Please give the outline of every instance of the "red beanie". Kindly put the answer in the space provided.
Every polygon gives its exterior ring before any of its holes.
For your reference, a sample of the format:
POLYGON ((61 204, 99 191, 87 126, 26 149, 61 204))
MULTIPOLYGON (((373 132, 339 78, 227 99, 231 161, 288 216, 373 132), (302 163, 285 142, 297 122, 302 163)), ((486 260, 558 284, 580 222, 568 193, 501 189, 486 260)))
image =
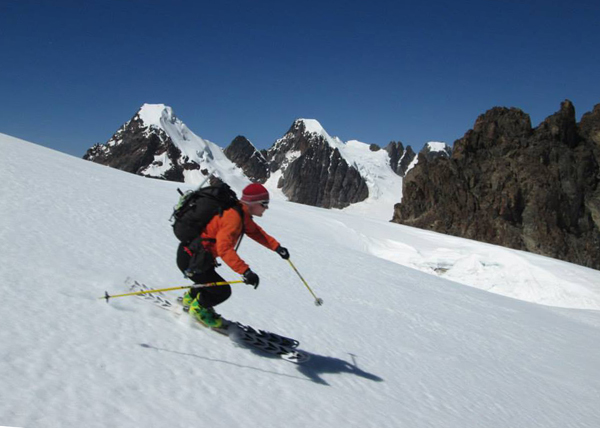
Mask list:
POLYGON ((252 203, 256 203, 264 201, 269 201, 269 194, 267 189, 262 185, 257 183, 253 183, 245 187, 242 193, 241 201, 252 204, 252 203))

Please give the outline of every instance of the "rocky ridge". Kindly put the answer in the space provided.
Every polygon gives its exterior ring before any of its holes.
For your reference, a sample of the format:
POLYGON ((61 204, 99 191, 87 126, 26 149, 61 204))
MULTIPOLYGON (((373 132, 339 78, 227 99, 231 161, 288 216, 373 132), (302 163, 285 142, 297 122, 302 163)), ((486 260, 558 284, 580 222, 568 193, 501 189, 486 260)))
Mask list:
POLYGON ((530 117, 519 109, 496 107, 480 116, 472 129, 455 142, 452 157, 429 160, 422 152, 419 156, 418 163, 404 179, 402 202, 395 206, 393 222, 527 251, 600 269, 600 104, 583 116, 580 123, 576 122, 574 105, 568 100, 563 102, 559 111, 549 117, 536 128, 532 128, 530 117))
POLYGON ((85 155, 85 159, 143 176, 198 185, 204 183, 214 183, 219 180, 226 181, 238 191, 249 181, 263 183, 270 180, 288 199, 294 202, 328 208, 343 208, 370 198, 382 200, 391 208, 401 196, 401 178, 414 163, 416 155, 409 146, 405 149, 401 142, 392 142, 385 149, 353 140, 346 143, 328 134, 317 120, 311 119, 297 119, 286 134, 275 142, 269 150, 259 150, 244 136, 237 136, 225 150, 193 133, 174 114, 170 107, 160 104, 144 104, 136 114, 117 131, 107 143, 94 145, 85 155), (396 190, 385 190, 391 186, 396 190))

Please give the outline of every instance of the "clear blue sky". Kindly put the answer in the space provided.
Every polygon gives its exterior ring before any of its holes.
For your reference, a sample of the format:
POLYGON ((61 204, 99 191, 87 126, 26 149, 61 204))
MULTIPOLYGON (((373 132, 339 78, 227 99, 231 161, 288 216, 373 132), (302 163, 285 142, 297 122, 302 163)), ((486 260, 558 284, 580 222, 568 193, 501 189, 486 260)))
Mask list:
POLYGON ((418 149, 427 141, 444 141, 451 144, 473 126, 478 115, 495 106, 519 107, 531 116, 534 126, 557 110, 565 98, 574 102, 578 119, 600 101, 600 6, 598 1, 507 0, 453 1, 311 0, 296 2, 263 0, 245 1, 191 1, 169 0, 62 1, 0 0, 0 131, 81 157, 93 143, 104 142, 145 103, 165 103, 198 135, 226 147, 236 135, 244 135, 260 148, 270 147, 298 117, 318 119, 330 135, 384 145, 393 140, 418 149))

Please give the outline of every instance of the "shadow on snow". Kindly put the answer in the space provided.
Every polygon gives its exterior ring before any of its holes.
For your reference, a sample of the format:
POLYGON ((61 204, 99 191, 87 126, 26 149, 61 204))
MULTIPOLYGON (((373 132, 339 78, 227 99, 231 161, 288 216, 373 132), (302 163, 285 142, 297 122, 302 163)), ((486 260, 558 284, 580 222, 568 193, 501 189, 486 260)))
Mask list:
MULTIPOLYGON (((171 350, 142 343, 140 346, 144 348, 191 357, 198 358, 207 361, 216 362, 242 368, 303 380, 308 380, 318 384, 330 386, 321 376, 324 374, 352 374, 373 381, 380 382, 384 379, 358 368, 355 359, 355 355, 351 354, 353 362, 352 364, 339 358, 324 356, 306 352, 310 356, 309 360, 301 364, 295 364, 298 372, 305 376, 305 378, 284 374, 259 368, 214 358, 206 357, 200 355, 171 350)), ((244 348, 261 357, 273 359, 281 359, 278 356, 256 349, 244 347, 244 348)))
POLYGON ((352 374, 372 381, 381 382, 384 380, 373 374, 360 369, 356 364, 353 354, 349 354, 354 358, 352 364, 342 359, 338 358, 318 355, 310 353, 306 353, 311 356, 308 361, 297 366, 298 371, 316 383, 329 386, 329 384, 320 376, 324 374, 352 374))

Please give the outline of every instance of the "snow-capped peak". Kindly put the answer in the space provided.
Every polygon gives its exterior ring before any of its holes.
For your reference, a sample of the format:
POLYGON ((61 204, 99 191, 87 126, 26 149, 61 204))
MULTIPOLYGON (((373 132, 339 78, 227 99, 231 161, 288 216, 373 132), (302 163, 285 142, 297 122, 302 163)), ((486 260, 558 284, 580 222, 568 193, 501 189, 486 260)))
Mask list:
POLYGON ((179 144, 183 141, 190 141, 194 140, 201 145, 204 151, 208 150, 210 152, 206 141, 196 135, 179 119, 175 115, 172 108, 163 104, 144 104, 140 109, 136 115, 149 130, 158 129, 164 131, 182 151, 183 154, 192 157, 194 152, 197 152, 197 144, 193 144, 192 153, 184 149, 190 149, 184 144, 179 144))
POLYGON ((305 119, 301 118, 296 121, 296 123, 304 125, 305 132, 322 136, 325 138, 331 138, 322 126, 318 120, 314 119, 305 119))
MULTIPOLYGON (((165 132, 177 148, 181 151, 182 159, 175 162, 185 164, 196 164, 201 166, 197 169, 185 169, 184 174, 186 183, 197 184, 204 181, 205 175, 202 170, 222 179, 235 189, 240 191, 249 181, 243 174, 223 153, 221 148, 215 144, 196 135, 179 119, 175 115, 171 107, 161 104, 144 104, 138 113, 139 118, 150 128, 157 128, 165 132)), ((160 166, 156 172, 162 172, 171 162, 164 158, 166 154, 160 154, 160 166)))
POLYGON ((239 191, 250 181, 225 155, 219 146, 194 134, 174 113, 172 108, 163 104, 143 104, 134 117, 124 125, 117 132, 105 145, 93 148, 93 152, 86 158, 109 166, 114 162, 119 164, 121 168, 141 175, 179 181, 195 185, 203 184, 211 177, 218 178, 228 183, 234 190, 239 191), (154 144, 145 148, 147 163, 140 167, 138 160, 134 159, 131 169, 123 168, 124 153, 132 153, 135 158, 139 141, 150 141, 157 138, 160 144, 154 144), (120 151, 115 161, 112 151, 115 146, 130 145, 131 151, 120 151), (147 155, 153 155, 150 161, 147 155))
POLYGON ((314 135, 321 138, 332 147, 340 149, 344 144, 338 137, 331 137, 317 119, 309 119, 301 118, 296 120, 293 128, 303 130, 304 133, 314 135))
POLYGON ((176 119, 173 113, 172 108, 163 104, 143 104, 139 111, 138 111, 137 115, 144 124, 149 127, 153 126, 158 128, 162 128, 162 121, 168 121, 170 122, 176 119))

